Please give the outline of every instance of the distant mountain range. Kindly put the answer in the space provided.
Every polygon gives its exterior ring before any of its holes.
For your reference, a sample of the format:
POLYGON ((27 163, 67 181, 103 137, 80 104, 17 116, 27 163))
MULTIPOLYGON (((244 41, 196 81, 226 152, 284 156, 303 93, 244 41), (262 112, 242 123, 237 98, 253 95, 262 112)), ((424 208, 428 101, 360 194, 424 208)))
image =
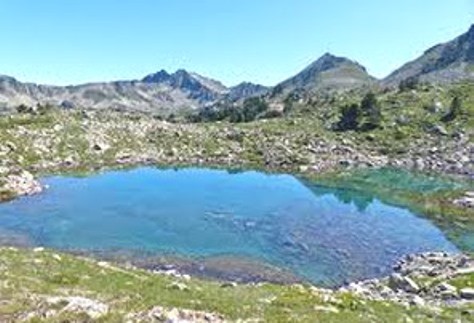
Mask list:
POLYGON ((193 110, 212 105, 222 100, 237 102, 253 96, 261 96, 269 93, 285 95, 294 91, 316 92, 324 90, 336 90, 340 91, 369 86, 396 87, 401 81, 411 78, 433 83, 450 83, 465 80, 474 80, 474 24, 468 32, 447 43, 437 45, 427 51, 419 58, 402 66, 386 78, 379 80, 369 75, 364 67, 358 63, 346 58, 325 54, 298 74, 272 87, 245 82, 233 87, 226 87, 220 82, 182 69, 170 74, 163 70, 145 77, 141 80, 121 81, 87 84, 63 87, 23 83, 11 77, 0 75, 0 108, 9 109, 19 105, 53 104, 68 108, 82 107, 96 109, 132 110, 161 113, 169 113, 184 109, 193 110))

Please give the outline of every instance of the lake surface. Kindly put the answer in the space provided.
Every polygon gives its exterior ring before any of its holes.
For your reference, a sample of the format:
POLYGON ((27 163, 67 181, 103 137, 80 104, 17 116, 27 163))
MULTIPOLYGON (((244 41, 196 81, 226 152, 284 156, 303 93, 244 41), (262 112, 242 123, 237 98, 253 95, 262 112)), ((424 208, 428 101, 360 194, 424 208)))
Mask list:
POLYGON ((22 241, 32 245, 71 251, 76 250, 107 253, 120 250, 140 255, 168 254, 183 257, 206 259, 217 257, 232 259, 250 259, 284 269, 303 279, 320 285, 333 286, 349 281, 381 276, 390 273, 392 264, 404 254, 432 251, 458 252, 456 247, 446 239, 442 232, 428 220, 417 216, 405 209, 385 204, 363 192, 323 188, 288 175, 270 175, 253 171, 236 173, 219 170, 140 168, 126 171, 111 171, 82 178, 63 176, 48 177, 42 180, 49 188, 43 194, 0 204, 0 240, 4 243, 22 241))

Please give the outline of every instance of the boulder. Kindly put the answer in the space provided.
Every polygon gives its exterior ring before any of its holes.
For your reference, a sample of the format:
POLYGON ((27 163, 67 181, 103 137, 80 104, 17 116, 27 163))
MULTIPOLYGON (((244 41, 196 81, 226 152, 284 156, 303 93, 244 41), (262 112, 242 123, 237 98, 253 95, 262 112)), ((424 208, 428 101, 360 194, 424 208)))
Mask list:
POLYGON ((417 295, 416 295, 411 299, 410 304, 410 305, 417 306, 425 306, 426 303, 424 299, 417 295))
POLYGON ((420 288, 411 278, 402 275, 398 273, 395 273, 390 276, 389 281, 389 287, 393 289, 394 290, 402 290, 411 293, 415 293, 419 292, 420 288))
POLYGON ((447 291, 455 293, 457 292, 457 288, 451 285, 446 282, 441 282, 437 287, 440 291, 444 292, 447 291))
POLYGON ((474 288, 464 288, 460 290, 460 295, 462 299, 470 300, 474 300, 474 288))
POLYGON ((89 317, 93 319, 97 319, 104 315, 108 313, 109 309, 107 305, 97 301, 82 297, 52 297, 47 299, 47 303, 54 305, 59 305, 66 304, 62 310, 63 312, 82 313, 86 313, 89 317))
POLYGON ((107 143, 103 142, 97 142, 93 144, 92 149, 99 152, 101 151, 105 151, 109 149, 110 147, 107 143))
POLYGON ((220 315, 215 313, 211 313, 191 310, 186 309, 170 308, 165 308, 158 306, 148 311, 130 315, 127 317, 133 321, 146 322, 214 322, 225 322, 224 318, 220 315))

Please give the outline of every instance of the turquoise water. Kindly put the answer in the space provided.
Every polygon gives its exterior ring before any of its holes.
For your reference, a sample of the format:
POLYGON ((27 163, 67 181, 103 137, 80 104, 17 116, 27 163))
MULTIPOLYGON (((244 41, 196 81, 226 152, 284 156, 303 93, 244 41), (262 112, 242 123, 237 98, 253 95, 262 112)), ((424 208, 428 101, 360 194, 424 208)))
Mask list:
POLYGON ((253 259, 288 270, 299 277, 317 284, 332 286, 349 281, 386 275, 395 261, 402 256, 411 253, 434 251, 457 252, 456 247, 446 239, 441 231, 430 222, 413 214, 405 209, 388 205, 362 192, 325 188, 303 182, 290 175, 270 175, 253 171, 234 173, 219 170, 191 169, 174 170, 170 169, 139 168, 127 171, 113 171, 82 178, 59 176, 44 178, 42 182, 50 187, 44 194, 22 198, 0 205, 0 242, 22 240, 32 245, 68 250, 111 252, 121 250, 141 254, 171 254, 193 258, 232 257, 253 259))

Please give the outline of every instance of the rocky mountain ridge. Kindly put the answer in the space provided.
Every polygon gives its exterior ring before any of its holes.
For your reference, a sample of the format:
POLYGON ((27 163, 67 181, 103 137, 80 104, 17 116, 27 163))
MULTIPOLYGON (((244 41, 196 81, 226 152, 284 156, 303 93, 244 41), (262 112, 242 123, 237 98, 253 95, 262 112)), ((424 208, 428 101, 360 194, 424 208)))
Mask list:
POLYGON ((458 37, 451 41, 437 45, 427 50, 418 58, 404 65, 395 71, 380 83, 385 86, 396 86, 402 81, 411 78, 415 78, 423 82, 443 84, 456 82, 466 80, 474 80, 474 25, 472 25, 468 32, 458 37))
POLYGON ((269 96, 277 100, 283 100, 289 94, 296 92, 313 94, 323 91, 343 91, 359 88, 384 87, 395 87, 407 79, 414 79, 418 81, 442 84, 474 79, 474 24, 468 32, 447 43, 437 45, 428 50, 419 58, 406 64, 381 81, 372 77, 363 66, 352 60, 327 53, 294 76, 272 87, 245 82, 233 87, 227 87, 220 82, 182 69, 170 74, 164 70, 146 76, 140 80, 93 83, 61 87, 21 82, 12 77, 0 75, 0 110, 10 110, 21 104, 32 106, 39 104, 48 104, 70 108, 80 107, 94 109, 107 109, 148 112, 160 114, 168 114, 186 110, 196 110, 222 102, 240 102, 247 98, 257 96, 269 96))

